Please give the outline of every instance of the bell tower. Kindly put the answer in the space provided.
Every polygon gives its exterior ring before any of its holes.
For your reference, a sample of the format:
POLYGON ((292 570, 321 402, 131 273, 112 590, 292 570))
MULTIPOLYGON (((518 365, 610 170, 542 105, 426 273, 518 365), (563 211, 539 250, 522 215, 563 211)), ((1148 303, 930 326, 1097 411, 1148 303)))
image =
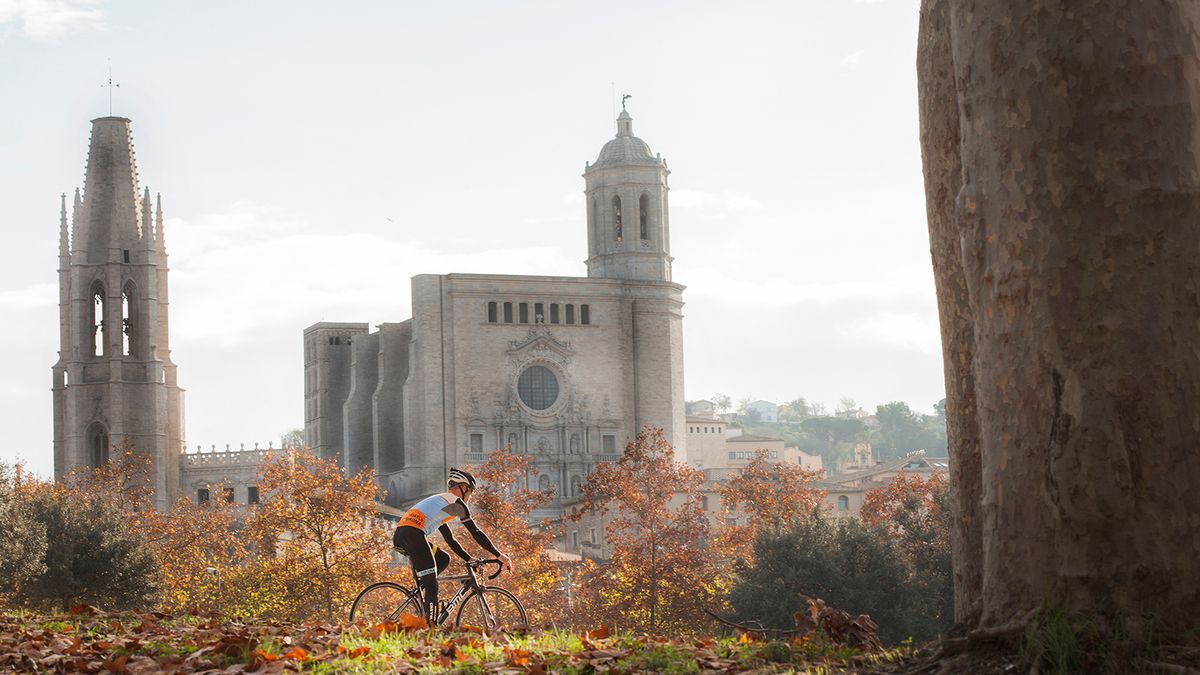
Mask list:
POLYGON ((168 336, 168 269, 161 199, 152 204, 148 187, 140 196, 129 118, 108 116, 93 120, 83 193, 75 189, 71 225, 68 229, 67 196, 62 196, 59 251, 60 311, 60 358, 52 368, 55 478, 60 479, 74 467, 101 465, 113 457, 118 446, 125 441, 153 459, 153 486, 157 508, 167 509, 175 499, 179 478, 179 461, 184 444, 183 391, 177 384, 177 366, 171 361, 168 336))
POLYGON ((668 170, 665 159, 652 153, 647 143, 632 134, 632 116, 623 109, 617 120, 617 136, 605 144, 595 162, 585 165, 588 235, 588 277, 634 280, 671 281, 671 264, 668 207, 668 170))

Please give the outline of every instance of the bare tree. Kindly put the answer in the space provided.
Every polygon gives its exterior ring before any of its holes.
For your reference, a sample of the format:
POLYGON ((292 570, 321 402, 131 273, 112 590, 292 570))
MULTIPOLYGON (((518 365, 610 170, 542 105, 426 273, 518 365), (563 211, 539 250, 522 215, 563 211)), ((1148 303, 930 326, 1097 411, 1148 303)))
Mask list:
POLYGON ((1200 137, 1200 57, 1194 36, 1200 29, 1200 5, 1190 0, 1090 3, 1085 8, 1047 0, 975 1, 923 0, 918 57, 922 143, 931 244, 944 346, 952 488, 957 621, 990 628, 1018 623, 1049 601, 1062 601, 1071 609, 1138 616, 1153 611, 1162 625, 1179 628, 1194 620, 1200 577, 1195 572, 1200 486, 1200 265, 1200 169, 1196 139, 1200 137))

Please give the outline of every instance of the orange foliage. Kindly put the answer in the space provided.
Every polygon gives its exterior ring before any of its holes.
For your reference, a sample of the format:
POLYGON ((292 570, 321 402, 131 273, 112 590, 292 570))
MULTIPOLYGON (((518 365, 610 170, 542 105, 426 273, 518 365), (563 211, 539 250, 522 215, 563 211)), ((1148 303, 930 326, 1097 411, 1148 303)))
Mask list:
MULTIPOLYGON (((496 579, 521 599, 533 623, 547 622, 561 624, 568 618, 562 570, 549 560, 546 550, 552 546, 555 534, 548 527, 531 525, 529 518, 533 511, 550 503, 554 497, 549 493, 521 487, 521 479, 527 476, 536 477, 532 456, 513 454, 508 446, 491 453, 483 466, 469 469, 481 483, 470 504, 473 518, 501 552, 510 556, 514 563, 514 573, 496 579)), ((458 536, 459 540, 469 551, 482 557, 492 557, 477 547, 470 536, 458 536)))
POLYGON ((259 488, 265 499, 254 510, 247 524, 247 535, 259 545, 258 557, 286 592, 282 597, 271 597, 276 606, 265 608, 269 613, 291 618, 322 616, 327 620, 341 617, 359 590, 368 583, 377 579, 381 567, 389 558, 391 539, 388 528, 375 518, 375 502, 381 496, 371 471, 366 469, 353 476, 345 476, 335 461, 319 459, 308 450, 290 450, 268 455, 261 466, 259 488))
POLYGON ((894 537, 902 542, 911 541, 914 546, 932 545, 939 549, 949 550, 949 524, 951 515, 948 500, 948 477, 943 473, 936 473, 925 479, 902 471, 887 485, 868 491, 865 495, 860 517, 867 525, 883 527, 894 537), (919 533, 926 535, 923 541, 913 541, 913 536, 919 533))
POLYGON ((610 561, 586 574, 583 583, 588 619, 625 629, 676 633, 694 632, 706 623, 703 610, 725 594, 713 558, 707 549, 710 528, 697 493, 704 480, 701 472, 675 460, 673 447, 665 440, 661 429, 645 429, 629 444, 618 462, 598 464, 581 487, 583 510, 614 511, 605 533, 614 550, 610 561))
POLYGON ((766 451, 759 451, 743 470, 726 481, 719 488, 725 518, 736 518, 733 524, 722 525, 717 540, 717 549, 730 560, 739 559, 748 563, 752 561, 754 537, 766 528, 781 525, 785 526, 796 519, 809 516, 818 508, 826 492, 815 485, 821 476, 820 472, 806 470, 795 464, 767 461, 766 451))

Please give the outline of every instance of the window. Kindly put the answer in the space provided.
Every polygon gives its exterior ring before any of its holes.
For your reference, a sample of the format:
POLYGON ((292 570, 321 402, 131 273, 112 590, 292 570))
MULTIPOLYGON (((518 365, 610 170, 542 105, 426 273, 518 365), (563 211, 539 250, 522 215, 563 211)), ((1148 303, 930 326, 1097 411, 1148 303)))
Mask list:
POLYGON ((778 457, 778 451, 771 451, 771 458, 773 459, 777 459, 778 457))
POLYGON ((487 303, 487 321, 490 323, 497 323, 497 304, 494 300, 487 303))
POLYGON ((571 531, 571 546, 572 550, 578 550, 579 546, 578 537, 578 531, 571 531))
POLYGON ((259 500, 258 485, 252 485, 247 487, 247 504, 258 504, 259 500))
POLYGON ((592 545, 596 544, 596 528, 592 527, 594 528, 590 528, 590 538, 592 545))
POLYGON ((565 310, 566 324, 571 325, 575 323, 575 308, 573 304, 566 304, 565 310))
POLYGON ((208 488, 201 488, 197 490, 197 502, 200 504, 205 504, 209 503, 210 499, 210 494, 208 488))
POLYGON ((701 506, 702 510, 707 511, 709 507, 709 501, 707 495, 701 495, 701 506))
POLYGON ((559 385, 554 373, 548 368, 540 365, 532 365, 522 372, 518 379, 518 393, 521 400, 524 404, 533 410, 539 411, 548 409, 558 399, 559 385))
POLYGON ((613 221, 613 229, 616 242, 621 242, 623 237, 623 229, 622 218, 621 201, 619 196, 614 195, 612 199, 613 221))
POLYGON ((549 475, 545 474, 541 474, 538 478, 538 492, 549 492, 553 493, 549 475))
POLYGON ((580 491, 581 481, 580 477, 577 475, 572 476, 570 484, 570 496, 578 496, 580 491))
POLYGON ((732 460, 732 459, 736 459, 736 452, 731 451, 729 452, 728 453, 728 458, 732 460))
POLYGON ((503 305, 503 317, 504 323, 513 323, 513 307, 511 302, 505 302, 503 305))
POLYGON ((844 495, 842 495, 837 498, 837 511, 849 511, 848 497, 844 495))
POLYGON ((223 497, 225 502, 231 504, 235 502, 235 491, 233 487, 224 487, 223 490, 223 497))
POLYGON ((483 435, 481 434, 472 433, 470 436, 470 452, 477 454, 482 454, 483 450, 483 435))
POLYGON ((602 435, 602 452, 605 454, 615 454, 616 450, 615 443, 615 436, 611 435, 602 435))
POLYGON ((649 196, 646 194, 642 194, 639 200, 639 213, 640 235, 640 240, 648 240, 648 214, 650 209, 649 202, 649 196))
POLYGON ((528 303, 519 303, 519 323, 529 323, 529 311, 528 303))
POLYGON ((590 323, 590 318, 589 305, 585 304, 580 306, 580 324, 586 325, 590 323))
POLYGON ((106 428, 97 422, 93 425, 88 438, 88 448, 92 467, 97 468, 101 467, 109 461, 109 438, 106 428))
POLYGON ((534 307, 535 323, 545 323, 545 314, 544 307, 543 303, 535 303, 534 307))
POLYGON ((559 324, 559 304, 550 304, 550 324, 559 324))
POLYGON ((122 251, 122 255, 123 263, 128 264, 130 263, 130 251, 126 249, 122 251))

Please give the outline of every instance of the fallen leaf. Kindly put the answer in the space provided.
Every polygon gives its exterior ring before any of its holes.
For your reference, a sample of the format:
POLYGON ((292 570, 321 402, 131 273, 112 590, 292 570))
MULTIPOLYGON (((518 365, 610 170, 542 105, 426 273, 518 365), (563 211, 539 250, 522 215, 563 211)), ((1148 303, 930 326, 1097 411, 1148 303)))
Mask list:
POLYGON ((603 639, 609 637, 610 632, 608 627, 605 625, 601 625, 600 628, 588 632, 587 637, 592 640, 603 639))

